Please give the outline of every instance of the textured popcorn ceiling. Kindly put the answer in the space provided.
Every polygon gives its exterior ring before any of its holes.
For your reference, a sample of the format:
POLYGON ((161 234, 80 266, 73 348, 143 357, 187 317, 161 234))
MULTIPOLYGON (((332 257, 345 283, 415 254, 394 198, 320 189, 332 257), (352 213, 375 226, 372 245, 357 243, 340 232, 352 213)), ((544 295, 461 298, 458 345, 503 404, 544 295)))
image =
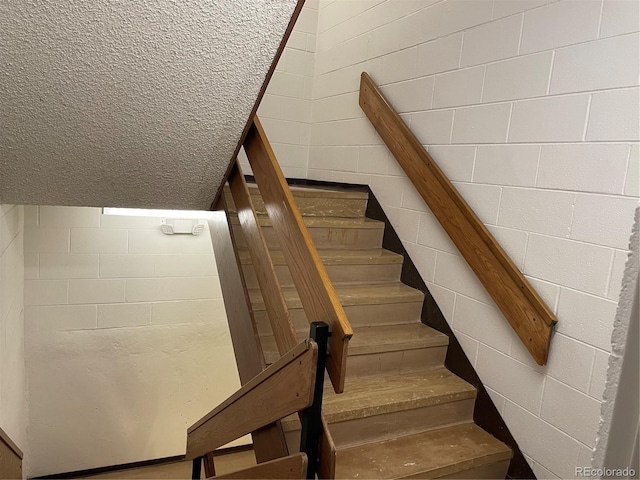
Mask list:
POLYGON ((207 209, 224 175, 295 8, 296 0, 116 0, 64 1, 18 0, 0 2, 0 203, 207 209))

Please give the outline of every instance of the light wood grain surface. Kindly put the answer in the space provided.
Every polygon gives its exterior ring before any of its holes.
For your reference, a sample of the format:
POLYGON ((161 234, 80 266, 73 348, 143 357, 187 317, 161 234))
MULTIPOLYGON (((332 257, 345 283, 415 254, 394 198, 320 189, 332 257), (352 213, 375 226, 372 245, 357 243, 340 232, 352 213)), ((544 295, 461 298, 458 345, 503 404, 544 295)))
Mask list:
POLYGON ((306 472, 308 461, 306 454, 302 453, 301 453, 263 463, 251 468, 224 475, 213 477, 217 479, 233 480, 252 479, 302 479, 306 478, 306 472))
POLYGON ((6 432, 0 428, 0 479, 12 479, 22 479, 22 463, 23 453, 6 432))
POLYGON ((348 343, 353 333, 345 313, 326 272, 285 179, 258 119, 255 118, 246 138, 244 147, 265 204, 266 209, 288 263, 290 270, 304 309, 310 322, 322 321, 328 324, 332 335, 329 342, 330 355, 327 362, 327 370, 335 392, 343 391, 346 374, 346 364, 348 343))
MULTIPOLYGON (((249 299, 237 252, 238 250, 226 210, 225 200, 222 196, 214 208, 214 214, 209 221, 211 239, 216 256, 216 262, 238 371, 241 384, 245 384, 261 372, 266 366, 253 314, 249 307, 249 299)), ((289 455, 282 427, 279 421, 271 425, 266 426, 252 433, 255 452, 258 463, 289 455)))
POLYGON ((381 93, 368 74, 362 72, 359 101, 361 107, 433 213, 485 287, 525 346, 538 364, 544 365, 547 360, 552 331, 557 319, 553 313, 533 288, 455 188, 381 93))
POLYGON ((229 182, 237 213, 254 269, 254 273, 260 288, 277 346, 281 355, 292 349, 297 343, 296 334, 290 316, 270 254, 255 213, 250 194, 248 189, 240 166, 236 161, 236 166, 231 172, 229 182))
POLYGON ((315 375, 317 364, 317 345, 311 341, 305 341, 299 345, 245 385, 233 395, 187 430, 187 460, 206 454, 225 444, 259 428, 310 406, 313 400, 315 375))

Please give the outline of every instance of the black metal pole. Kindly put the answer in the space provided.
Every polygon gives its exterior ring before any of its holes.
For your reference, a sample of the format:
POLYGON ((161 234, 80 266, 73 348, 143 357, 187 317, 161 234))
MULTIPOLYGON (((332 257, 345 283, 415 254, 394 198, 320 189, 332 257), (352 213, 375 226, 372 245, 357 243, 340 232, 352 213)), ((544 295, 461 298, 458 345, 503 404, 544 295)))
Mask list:
POLYGON ((201 478, 201 474, 202 458, 204 457, 197 457, 193 459, 192 464, 192 480, 200 480, 201 478))
POLYGON ((315 479, 318 468, 319 456, 319 447, 322 430, 322 423, 321 418, 325 367, 326 367, 327 346, 329 334, 329 329, 327 324, 323 322, 312 322, 310 329, 310 338, 316 342, 318 346, 318 355, 315 382, 314 396, 312 405, 303 411, 302 416, 302 425, 300 451, 306 453, 308 458, 307 479, 311 480, 315 479))

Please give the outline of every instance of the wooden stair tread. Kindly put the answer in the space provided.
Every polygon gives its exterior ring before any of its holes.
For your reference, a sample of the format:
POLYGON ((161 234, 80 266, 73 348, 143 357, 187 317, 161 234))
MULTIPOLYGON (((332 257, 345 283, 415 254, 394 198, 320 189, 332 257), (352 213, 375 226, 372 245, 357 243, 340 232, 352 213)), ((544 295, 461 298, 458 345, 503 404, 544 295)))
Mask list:
MULTIPOLYGON (((380 377, 376 376, 347 380, 344 393, 338 395, 326 389, 323 401, 323 412, 328 422, 332 423, 429 406, 476 397, 476 391, 474 387, 444 368, 417 373, 380 377)), ((288 431, 300 428, 300 423, 294 415, 283 420, 283 427, 288 431)))
POLYGON ((488 464, 510 459, 512 454, 507 446, 474 424, 467 423, 383 441, 337 450, 336 478, 396 479, 405 478, 436 478, 488 464))
MULTIPOLYGON (((324 250, 318 250, 321 260, 325 266, 336 265, 371 265, 394 264, 399 264, 403 262, 403 256, 384 249, 380 248, 378 249, 366 249, 360 250, 354 249, 324 250)), ((282 251, 278 249, 269 251, 274 265, 286 265, 286 260, 282 251)), ((238 254, 242 265, 251 264, 249 252, 245 249, 241 249, 238 254)))
MULTIPOLYGON (((393 303, 416 302, 422 302, 424 298, 424 294, 418 290, 412 288, 400 282, 369 285, 335 285, 336 292, 343 306, 393 303)), ((282 288, 283 295, 289 308, 302 308, 301 301, 295 288, 290 287, 288 288, 282 288)), ((265 306, 259 289, 249 289, 249 296, 254 311, 265 310, 265 306)))
POLYGON ((354 328, 354 335, 351 340, 349 346, 349 351, 350 355, 355 355, 433 347, 434 346, 444 346, 448 345, 448 337, 444 334, 421 323, 412 323, 408 324, 389 325, 354 328))
MULTIPOLYGON (((344 393, 337 396, 325 381, 323 411, 338 446, 336 478, 430 478, 464 476, 501 476, 512 454, 509 448, 471 422, 477 390, 445 368, 443 362, 449 340, 447 336, 415 320, 424 299, 424 293, 397 281, 404 257, 380 247, 385 223, 364 217, 368 192, 292 185, 293 196, 299 199, 304 223, 319 246, 318 255, 334 281, 334 287, 341 303, 358 320, 348 352, 353 368, 346 380, 344 393)), ((274 238, 272 228, 264 231, 269 240, 271 257, 283 285, 282 291, 301 339, 307 336, 305 316, 300 299, 289 278, 285 256, 274 238)), ((279 358, 274 338, 268 332, 264 301, 253 277, 250 255, 246 249, 240 247, 238 254, 240 262, 250 278, 248 291, 252 307, 261 323, 261 342, 268 364, 279 358)), ((258 211, 257 217, 260 227, 272 227, 256 184, 249 184, 249 190, 258 211)), ((296 414, 282 420, 287 439, 295 446, 300 433, 300 421, 296 414)), ((237 214, 230 214, 232 225, 239 225, 237 214)))
POLYGON ((376 377, 368 377, 347 381, 344 393, 338 395, 331 391, 326 394, 323 403, 323 410, 329 421, 338 421, 421 407, 469 398, 475 398, 476 389, 471 385, 444 368, 424 372, 394 376, 376 377))
MULTIPOLYGON (((333 188, 310 186, 301 186, 291 185, 290 188, 295 197, 322 198, 360 199, 368 200, 369 196, 369 193, 365 191, 358 191, 349 189, 333 188)), ((260 195, 259 189, 255 183, 247 183, 251 195, 260 195)))
MULTIPOLYGON (((339 217, 321 216, 317 217, 307 216, 302 216, 303 220, 307 228, 342 228, 365 229, 384 229, 384 222, 370 219, 366 217, 339 217)), ((267 215, 259 214, 257 216, 258 222, 261 227, 270 227, 271 223, 267 215)), ((231 214, 230 217, 231 224, 235 225, 239 225, 239 220, 236 214, 231 214)))

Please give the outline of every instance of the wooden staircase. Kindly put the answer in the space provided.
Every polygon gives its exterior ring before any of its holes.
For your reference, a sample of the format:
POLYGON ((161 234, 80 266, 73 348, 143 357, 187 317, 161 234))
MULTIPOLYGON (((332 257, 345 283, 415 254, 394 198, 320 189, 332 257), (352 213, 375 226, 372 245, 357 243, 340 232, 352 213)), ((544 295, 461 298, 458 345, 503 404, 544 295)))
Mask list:
MULTIPOLYGON (((421 323, 420 318, 424 294, 400 282, 403 257, 381 248, 385 223, 364 217, 369 194, 363 192, 337 189, 292 187, 293 194, 354 331, 350 344, 344 393, 337 395, 330 387, 325 388, 323 411, 337 449, 336 478, 394 479, 399 478, 505 478, 512 451, 472 422, 476 389, 443 367, 449 337, 421 323)), ((301 341, 308 336, 308 323, 276 236, 272 229, 257 187, 250 185, 250 192, 294 326, 301 341)), ((261 294, 237 217, 232 212, 231 219, 253 312, 267 365, 277 360, 279 355, 261 294)), ((300 436, 300 423, 297 416, 290 416, 282 421, 290 452, 297 452, 300 436)), ((233 200, 227 190, 225 199, 234 213, 233 200)))

